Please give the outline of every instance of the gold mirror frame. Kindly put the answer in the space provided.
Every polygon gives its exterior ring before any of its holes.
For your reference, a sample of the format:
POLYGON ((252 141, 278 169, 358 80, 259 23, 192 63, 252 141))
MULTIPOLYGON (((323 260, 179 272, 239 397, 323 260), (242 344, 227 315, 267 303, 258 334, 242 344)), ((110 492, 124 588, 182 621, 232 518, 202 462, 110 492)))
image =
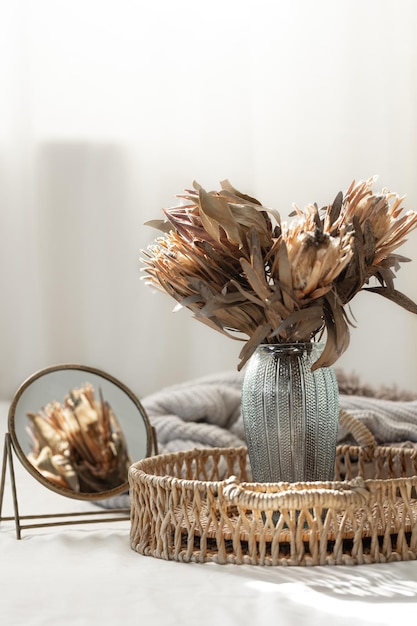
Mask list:
POLYGON ((13 451, 27 471, 39 482, 47 488, 59 494, 73 499, 90 501, 105 500, 127 491, 129 487, 128 479, 116 487, 98 492, 81 492, 60 486, 44 476, 30 461, 24 445, 24 431, 29 422, 27 415, 28 410, 35 412, 54 401, 59 402, 74 389, 88 383, 95 389, 98 383, 103 390, 103 397, 113 409, 120 423, 121 430, 128 442, 127 449, 132 462, 139 460, 157 452, 156 436, 147 416, 146 412, 138 398, 121 382, 103 370, 78 364, 63 364, 48 367, 38 371, 23 382, 14 395, 9 411, 8 424, 9 432, 6 433, 0 491, 0 520, 15 519, 17 539, 21 538, 21 529, 76 523, 91 523, 95 521, 114 521, 128 518, 129 509, 111 509, 117 516, 100 520, 96 517, 100 515, 109 515, 110 509, 98 511, 67 514, 51 514, 32 516, 19 516, 17 493, 13 462, 13 451), (9 463, 14 511, 14 518, 1 516, 1 512, 4 493, 7 458, 9 463), (21 524, 22 519, 68 517, 79 518, 75 521, 71 520, 49 523, 21 524), (94 517, 86 521, 79 519, 85 515, 94 517))

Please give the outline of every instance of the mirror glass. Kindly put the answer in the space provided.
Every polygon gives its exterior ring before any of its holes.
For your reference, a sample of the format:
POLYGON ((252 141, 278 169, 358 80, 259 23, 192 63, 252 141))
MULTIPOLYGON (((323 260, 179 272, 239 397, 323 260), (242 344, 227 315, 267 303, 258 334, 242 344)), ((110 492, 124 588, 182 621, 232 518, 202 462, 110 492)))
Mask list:
POLYGON ((18 457, 29 472, 47 487, 66 496, 78 499, 104 499, 128 490, 128 467, 133 463, 151 454, 153 442, 152 430, 146 413, 140 402, 130 390, 115 378, 100 370, 79 365, 66 364, 46 368, 34 374, 22 384, 14 396, 9 413, 9 430, 12 443, 18 457))

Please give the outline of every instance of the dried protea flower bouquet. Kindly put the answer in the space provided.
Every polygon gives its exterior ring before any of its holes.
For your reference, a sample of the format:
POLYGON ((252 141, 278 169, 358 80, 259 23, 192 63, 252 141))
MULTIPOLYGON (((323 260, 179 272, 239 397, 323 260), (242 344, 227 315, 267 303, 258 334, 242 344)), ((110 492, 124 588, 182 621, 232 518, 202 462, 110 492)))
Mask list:
POLYGON ((171 295, 181 306, 190 309, 198 320, 231 337, 245 341, 240 357, 239 370, 261 344, 288 343, 325 340, 325 347, 312 369, 331 365, 343 354, 349 343, 349 318, 345 307, 360 290, 378 293, 416 314, 417 305, 394 287, 395 273, 406 259, 394 252, 417 225, 417 212, 404 212, 402 205, 403 198, 386 190, 374 194, 373 189, 374 177, 365 181, 353 182, 345 193, 339 192, 332 203, 321 209, 314 203, 302 209, 296 207, 289 221, 282 221, 279 212, 263 206, 258 200, 238 191, 227 181, 221 182, 221 190, 207 192, 197 183, 180 195, 182 204, 164 210, 165 219, 148 222, 165 233, 146 250, 144 259, 147 283, 171 295))

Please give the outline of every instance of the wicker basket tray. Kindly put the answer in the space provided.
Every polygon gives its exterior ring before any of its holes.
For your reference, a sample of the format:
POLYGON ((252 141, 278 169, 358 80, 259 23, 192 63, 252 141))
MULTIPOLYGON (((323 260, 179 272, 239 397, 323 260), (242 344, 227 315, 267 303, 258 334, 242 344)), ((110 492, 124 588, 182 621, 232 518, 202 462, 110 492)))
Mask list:
POLYGON ((359 444, 338 446, 334 481, 322 483, 254 483, 249 481, 247 448, 232 448, 202 449, 150 457, 132 465, 129 474, 131 501, 131 548, 141 554, 169 560, 260 565, 347 565, 417 559, 417 450, 413 448, 398 448, 377 446, 370 430, 342 411, 341 420, 359 444))

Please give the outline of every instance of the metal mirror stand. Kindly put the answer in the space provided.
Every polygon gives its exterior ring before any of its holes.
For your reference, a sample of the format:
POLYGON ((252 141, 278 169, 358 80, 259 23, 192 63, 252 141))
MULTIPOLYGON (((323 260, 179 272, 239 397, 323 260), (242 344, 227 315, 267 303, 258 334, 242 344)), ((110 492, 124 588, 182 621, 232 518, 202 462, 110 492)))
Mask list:
MULTIPOLYGON (((60 487, 44 479, 36 470, 32 468, 16 438, 16 433, 13 426, 13 437, 11 432, 6 432, 5 436, 0 488, 0 521, 15 521, 16 538, 20 541, 23 530, 46 527, 65 526, 79 524, 95 524, 101 522, 117 522, 130 520, 130 508, 105 508, 98 510, 43 514, 21 515, 19 509, 16 478, 13 458, 15 454, 32 476, 45 486, 53 491, 70 498, 93 502, 102 499, 107 499, 128 490, 128 481, 116 488, 100 493, 90 493, 76 494, 65 488, 60 487), (14 516, 3 516, 2 514, 6 483, 7 469, 9 473, 11 493, 14 516)), ((116 385, 133 400, 140 409, 146 432, 146 456, 158 453, 157 440, 155 430, 150 424, 145 412, 140 403, 130 391, 115 379, 102 371, 77 365, 65 365, 63 366, 54 366, 35 374, 25 382, 16 394, 14 404, 22 391, 28 387, 30 383, 51 372, 68 369, 85 371, 108 379, 111 383, 116 385)), ((9 415, 9 431, 11 422, 9 415)))
POLYGON ((130 519, 130 509, 126 508, 92 511, 30 515, 20 515, 18 502, 17 491, 13 460, 13 444, 9 433, 6 433, 5 438, 3 462, 0 489, 0 522, 15 520, 16 539, 21 539, 22 530, 66 525, 121 521, 130 519), (14 516, 2 516, 2 510, 5 488, 7 464, 9 468, 14 516), (42 519, 56 520, 58 521, 40 522, 34 521, 42 519), (21 523, 26 520, 33 520, 33 523, 21 523), (103 517, 111 514, 112 512, 113 517, 103 517), (65 521, 61 518, 67 518, 65 521))

